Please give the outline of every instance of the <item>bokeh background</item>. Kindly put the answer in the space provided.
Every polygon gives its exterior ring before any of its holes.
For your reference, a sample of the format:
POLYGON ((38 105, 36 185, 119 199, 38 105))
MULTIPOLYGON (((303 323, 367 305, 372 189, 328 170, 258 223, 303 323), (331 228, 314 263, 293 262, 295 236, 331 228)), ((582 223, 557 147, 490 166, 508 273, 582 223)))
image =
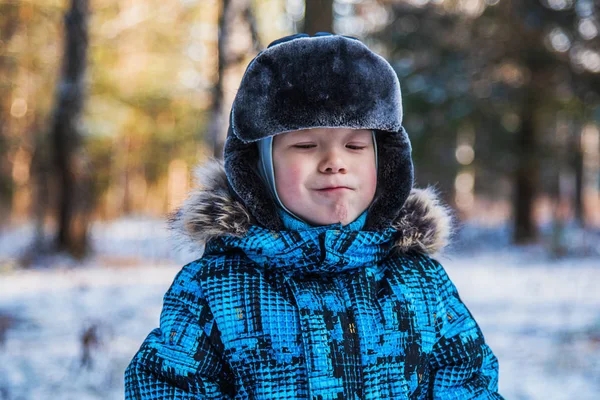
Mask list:
POLYGON ((182 265, 199 257, 202 249, 179 248, 166 228, 167 214, 177 208, 195 185, 194 167, 212 157, 220 157, 231 103, 248 62, 273 40, 292 33, 326 31, 358 37, 392 64, 402 84, 405 126, 412 140, 417 187, 434 185, 459 218, 450 249, 439 256, 500 362, 500 392, 508 399, 600 399, 600 4, 592 0, 287 0, 0 0, 0 399, 114 399, 123 398, 123 371, 147 334, 157 326, 163 294, 182 265))

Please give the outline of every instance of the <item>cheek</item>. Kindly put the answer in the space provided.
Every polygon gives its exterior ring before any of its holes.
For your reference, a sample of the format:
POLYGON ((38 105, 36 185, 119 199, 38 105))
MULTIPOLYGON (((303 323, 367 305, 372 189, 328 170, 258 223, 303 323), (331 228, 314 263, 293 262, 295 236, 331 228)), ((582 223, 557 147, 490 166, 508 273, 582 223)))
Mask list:
POLYGON ((283 163, 275 168, 275 174, 277 190, 280 197, 287 199, 294 196, 300 192, 300 187, 303 181, 303 172, 301 167, 294 163, 288 164, 283 163))

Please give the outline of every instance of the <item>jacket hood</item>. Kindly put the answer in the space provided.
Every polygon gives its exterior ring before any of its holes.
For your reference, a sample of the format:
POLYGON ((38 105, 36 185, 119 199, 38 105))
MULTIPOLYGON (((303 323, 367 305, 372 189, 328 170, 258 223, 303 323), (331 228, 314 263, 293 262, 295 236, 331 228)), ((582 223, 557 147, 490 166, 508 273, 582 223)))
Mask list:
MULTIPOLYGON (((299 239, 296 231, 272 230, 260 226, 246 207, 234 194, 229 186, 222 161, 212 160, 202 165, 198 166, 194 172, 196 183, 199 187, 192 191, 182 206, 169 215, 169 227, 173 232, 179 244, 190 246, 196 250, 201 249, 209 242, 217 239, 226 241, 229 246, 242 247, 244 251, 257 247, 256 241, 245 250, 243 240, 249 236, 268 234, 276 238, 292 235, 295 242, 299 239)), ((448 243, 452 233, 453 217, 450 209, 442 204, 435 189, 429 187, 424 189, 412 188, 409 196, 389 229, 379 232, 365 231, 351 232, 339 227, 315 227, 310 234, 334 230, 334 234, 345 233, 354 240, 363 235, 369 236, 374 245, 385 246, 387 251, 403 253, 414 251, 429 255, 439 253, 448 243)), ((364 240, 361 245, 367 252, 372 251, 367 249, 364 240)), ((374 253, 381 253, 377 249, 374 253)))

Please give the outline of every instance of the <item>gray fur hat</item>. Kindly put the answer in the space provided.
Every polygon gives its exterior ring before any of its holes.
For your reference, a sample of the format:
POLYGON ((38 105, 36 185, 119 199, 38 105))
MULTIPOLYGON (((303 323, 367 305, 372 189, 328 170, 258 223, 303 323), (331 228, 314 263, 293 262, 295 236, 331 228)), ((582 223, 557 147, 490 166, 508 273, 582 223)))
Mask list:
POLYGON ((413 169, 410 140, 402 125, 401 93, 398 78, 389 63, 355 38, 324 33, 311 36, 304 34, 285 37, 272 43, 251 61, 243 77, 231 109, 228 133, 224 150, 224 162, 228 183, 259 224, 273 230, 284 230, 275 201, 260 176, 257 168, 258 152, 256 141, 277 134, 302 129, 322 127, 343 127, 357 129, 372 129, 376 131, 378 158, 378 184, 375 198, 370 207, 364 230, 384 230, 392 225, 409 195, 413 184, 413 169))

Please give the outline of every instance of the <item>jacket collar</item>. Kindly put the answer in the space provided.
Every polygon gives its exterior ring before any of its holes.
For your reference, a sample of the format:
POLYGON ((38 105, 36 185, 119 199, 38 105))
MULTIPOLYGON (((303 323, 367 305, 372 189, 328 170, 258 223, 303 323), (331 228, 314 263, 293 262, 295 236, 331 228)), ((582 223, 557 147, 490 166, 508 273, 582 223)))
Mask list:
MULTIPOLYGON (((207 250, 214 251, 237 247, 252 257, 258 246, 256 240, 262 241, 261 246, 269 249, 267 255, 256 254, 257 262, 262 257, 276 257, 280 254, 282 263, 292 259, 297 263, 296 257, 290 257, 290 246, 300 251, 316 246, 317 250, 308 257, 313 261, 339 263, 343 257, 351 258, 343 261, 350 266, 368 261, 365 254, 371 254, 377 259, 392 251, 403 253, 414 251, 430 255, 440 252, 448 243, 452 230, 453 219, 450 209, 442 204, 435 190, 431 187, 424 189, 412 189, 398 216, 387 229, 378 232, 348 229, 353 224, 343 227, 339 224, 295 230, 272 231, 258 225, 253 219, 249 211, 235 196, 229 186, 222 162, 213 160, 195 168, 195 178, 200 187, 192 191, 184 204, 169 216, 169 226, 179 241, 200 249, 208 243, 207 250), (324 250, 319 248, 318 243, 325 246, 324 250), (272 241, 267 238, 277 239, 272 241)), ((306 258, 308 254, 300 254, 306 258)))
POLYGON ((274 231, 255 225, 251 226, 247 234, 242 237, 224 236, 210 240, 206 246, 205 254, 212 255, 232 254, 236 251, 241 251, 249 258, 266 270, 275 270, 286 275, 316 275, 335 274, 377 264, 385 258, 390 252, 394 230, 390 229, 380 232, 352 230, 339 224, 325 226, 313 227, 308 229, 295 231, 291 230, 274 231))
MULTIPOLYGON (((306 222, 295 217, 281 208, 278 211, 283 223, 285 230, 290 230, 297 231, 313 229, 314 227, 306 222)), ((367 211, 365 211, 354 221, 343 227, 341 223, 329 225, 330 229, 342 230, 359 231, 364 227, 367 217, 367 211)))

